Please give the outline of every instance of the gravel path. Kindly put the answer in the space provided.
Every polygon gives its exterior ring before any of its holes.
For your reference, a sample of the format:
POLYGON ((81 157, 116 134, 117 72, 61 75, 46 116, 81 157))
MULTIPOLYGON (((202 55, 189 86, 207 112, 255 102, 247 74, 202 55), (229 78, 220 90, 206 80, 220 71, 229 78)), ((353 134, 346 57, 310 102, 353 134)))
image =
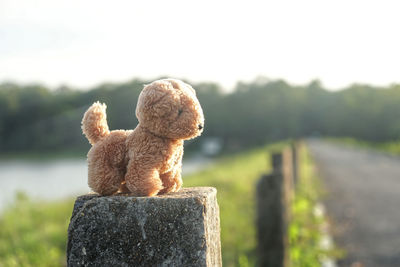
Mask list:
POLYGON ((309 140, 308 145, 315 160, 320 174, 323 180, 327 195, 325 203, 328 215, 333 223, 333 236, 338 246, 347 251, 346 258, 338 262, 338 266, 375 266, 379 267, 392 266, 400 266, 400 157, 393 157, 376 152, 348 147, 316 140, 309 140))

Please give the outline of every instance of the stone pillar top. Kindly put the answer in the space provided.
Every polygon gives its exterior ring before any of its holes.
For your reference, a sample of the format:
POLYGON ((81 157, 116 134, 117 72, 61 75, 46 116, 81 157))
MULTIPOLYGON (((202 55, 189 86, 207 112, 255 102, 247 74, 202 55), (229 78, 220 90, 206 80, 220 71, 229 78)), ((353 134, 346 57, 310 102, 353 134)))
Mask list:
POLYGON ((95 194, 89 194, 78 197, 75 204, 68 231, 68 243, 67 254, 68 266, 221 266, 220 230, 219 211, 216 196, 216 189, 211 187, 196 187, 192 188, 183 188, 178 192, 150 197, 137 197, 124 194, 109 196, 102 196, 95 194))

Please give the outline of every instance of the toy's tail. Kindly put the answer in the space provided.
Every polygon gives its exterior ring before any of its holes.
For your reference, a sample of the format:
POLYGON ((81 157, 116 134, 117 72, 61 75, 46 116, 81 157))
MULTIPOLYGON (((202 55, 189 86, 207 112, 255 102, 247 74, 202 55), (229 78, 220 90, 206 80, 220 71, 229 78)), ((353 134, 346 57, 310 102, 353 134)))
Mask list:
POLYGON ((83 117, 82 122, 82 129, 83 133, 87 138, 92 145, 93 145, 97 142, 110 134, 109 128, 107 123, 106 114, 106 105, 99 102, 95 102, 86 112, 83 117))

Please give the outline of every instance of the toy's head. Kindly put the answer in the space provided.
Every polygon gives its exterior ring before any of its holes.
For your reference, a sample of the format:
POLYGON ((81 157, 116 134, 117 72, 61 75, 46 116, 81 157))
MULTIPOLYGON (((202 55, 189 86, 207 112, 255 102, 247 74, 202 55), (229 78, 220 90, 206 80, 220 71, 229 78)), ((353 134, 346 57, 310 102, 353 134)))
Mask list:
POLYGON ((136 115, 141 125, 151 132, 156 135, 173 139, 182 139, 187 140, 198 136, 202 133, 204 126, 204 117, 202 109, 198 100, 194 89, 189 85, 179 80, 173 79, 165 79, 156 81, 146 85, 140 94, 136 110, 136 115))

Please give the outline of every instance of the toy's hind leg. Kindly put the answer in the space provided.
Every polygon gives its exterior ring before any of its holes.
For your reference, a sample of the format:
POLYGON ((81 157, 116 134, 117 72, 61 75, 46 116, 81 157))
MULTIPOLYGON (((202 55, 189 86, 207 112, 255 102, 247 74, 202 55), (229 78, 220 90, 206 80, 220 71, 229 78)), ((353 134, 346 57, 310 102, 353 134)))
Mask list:
POLYGON ((88 184, 91 189, 97 193, 101 195, 110 195, 117 192, 124 178, 125 170, 116 167, 111 165, 107 159, 105 155, 97 153, 88 153, 88 184))
POLYGON ((125 177, 126 185, 130 192, 137 196, 153 196, 157 194, 163 187, 158 172, 155 168, 151 168, 142 166, 136 166, 133 162, 129 162, 127 170, 125 177))
POLYGON ((94 191, 102 195, 110 195, 118 191, 119 188, 124 179, 126 167, 125 157, 126 149, 125 145, 126 137, 131 131, 117 130, 116 131, 112 131, 108 137, 97 143, 91 148, 88 154, 88 183, 90 188, 94 191))

